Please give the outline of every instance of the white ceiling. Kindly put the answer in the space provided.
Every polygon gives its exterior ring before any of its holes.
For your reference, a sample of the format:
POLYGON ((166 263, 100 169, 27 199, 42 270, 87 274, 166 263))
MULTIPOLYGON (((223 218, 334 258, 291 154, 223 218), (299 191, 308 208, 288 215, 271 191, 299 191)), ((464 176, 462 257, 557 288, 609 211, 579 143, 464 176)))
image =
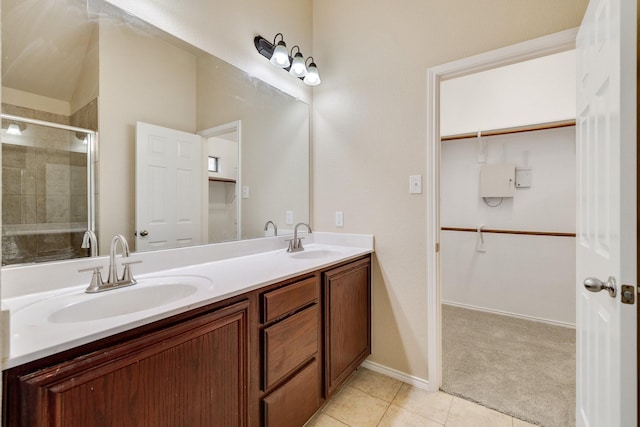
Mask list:
POLYGON ((82 68, 94 25, 88 18, 86 0, 2 0, 2 85, 24 91, 65 101, 71 100, 82 68))

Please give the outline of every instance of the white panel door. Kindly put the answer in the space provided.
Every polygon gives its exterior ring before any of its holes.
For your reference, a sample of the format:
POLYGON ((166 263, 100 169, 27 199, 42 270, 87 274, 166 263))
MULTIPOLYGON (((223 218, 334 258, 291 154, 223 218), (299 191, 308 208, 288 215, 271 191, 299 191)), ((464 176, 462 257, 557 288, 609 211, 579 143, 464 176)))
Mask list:
POLYGON ((201 243, 202 227, 202 192, 204 177, 202 158, 202 138, 197 135, 144 123, 138 121, 136 129, 136 250, 141 251, 179 247, 201 243))
POLYGON ((577 194, 577 237, 576 241, 577 297, 577 381, 576 418, 578 426, 604 427, 637 426, 636 304, 622 304, 621 285, 632 285, 631 295, 635 295, 637 282, 636 187, 636 0, 591 0, 577 38, 577 194), (594 289, 605 284, 610 276, 615 282, 616 294, 594 289), (587 290, 584 282, 588 277, 593 292, 587 290))

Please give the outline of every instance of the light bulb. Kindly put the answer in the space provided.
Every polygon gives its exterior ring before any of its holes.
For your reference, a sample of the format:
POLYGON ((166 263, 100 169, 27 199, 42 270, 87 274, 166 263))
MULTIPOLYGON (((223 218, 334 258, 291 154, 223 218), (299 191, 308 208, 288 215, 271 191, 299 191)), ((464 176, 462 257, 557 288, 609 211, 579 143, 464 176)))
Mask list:
POLYGON ((284 41, 280 41, 275 48, 271 58, 270 57, 270 62, 275 66, 282 68, 287 68, 290 64, 288 52, 286 45, 284 41))
POLYGON ((300 52, 295 54, 289 73, 293 76, 299 78, 307 76, 307 70, 303 56, 300 52))
POLYGON ((14 123, 11 124, 10 123, 7 129, 7 133, 13 135, 21 135, 21 131, 18 125, 14 123))
POLYGON ((316 64, 313 62, 311 62, 307 70, 307 74, 304 79, 304 83, 310 86, 314 86, 318 85, 322 82, 321 81, 317 68, 316 64))

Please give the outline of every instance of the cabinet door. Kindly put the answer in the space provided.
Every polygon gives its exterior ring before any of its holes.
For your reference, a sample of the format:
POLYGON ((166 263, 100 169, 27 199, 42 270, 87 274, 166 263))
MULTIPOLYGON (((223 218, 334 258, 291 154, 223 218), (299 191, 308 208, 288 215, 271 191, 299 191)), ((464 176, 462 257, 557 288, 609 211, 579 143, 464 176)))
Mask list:
POLYGON ((366 358, 370 353, 371 334, 370 311, 370 259, 368 258, 326 272, 324 278, 325 308, 325 377, 326 397, 330 396, 333 392, 366 358))
POLYGON ((212 426, 247 426, 248 324, 248 301, 237 304, 116 346, 24 376, 20 380, 24 405, 21 409, 22 425, 43 426, 212 426))

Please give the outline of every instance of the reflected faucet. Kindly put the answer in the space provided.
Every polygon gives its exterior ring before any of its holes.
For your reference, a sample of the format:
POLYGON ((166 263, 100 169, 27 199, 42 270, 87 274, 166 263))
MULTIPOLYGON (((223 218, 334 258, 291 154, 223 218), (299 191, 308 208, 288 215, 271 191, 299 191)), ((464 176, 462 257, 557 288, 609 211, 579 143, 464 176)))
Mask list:
POLYGON ((289 244, 287 252, 296 252, 303 251, 304 249, 302 242, 303 237, 298 238, 298 226, 305 226, 307 229, 309 234, 313 233, 312 232, 311 228, 308 224, 304 223, 298 223, 294 228, 294 236, 292 240, 288 240, 289 244))
POLYGON ((265 223, 264 229, 265 233, 268 229, 269 224, 271 224, 273 226, 274 232, 274 236, 276 236, 278 235, 277 228, 276 224, 273 221, 269 220, 265 223))
POLYGON ((93 257, 98 255, 97 236, 93 230, 88 230, 84 232, 81 248, 85 249, 89 249, 89 256, 93 257))

